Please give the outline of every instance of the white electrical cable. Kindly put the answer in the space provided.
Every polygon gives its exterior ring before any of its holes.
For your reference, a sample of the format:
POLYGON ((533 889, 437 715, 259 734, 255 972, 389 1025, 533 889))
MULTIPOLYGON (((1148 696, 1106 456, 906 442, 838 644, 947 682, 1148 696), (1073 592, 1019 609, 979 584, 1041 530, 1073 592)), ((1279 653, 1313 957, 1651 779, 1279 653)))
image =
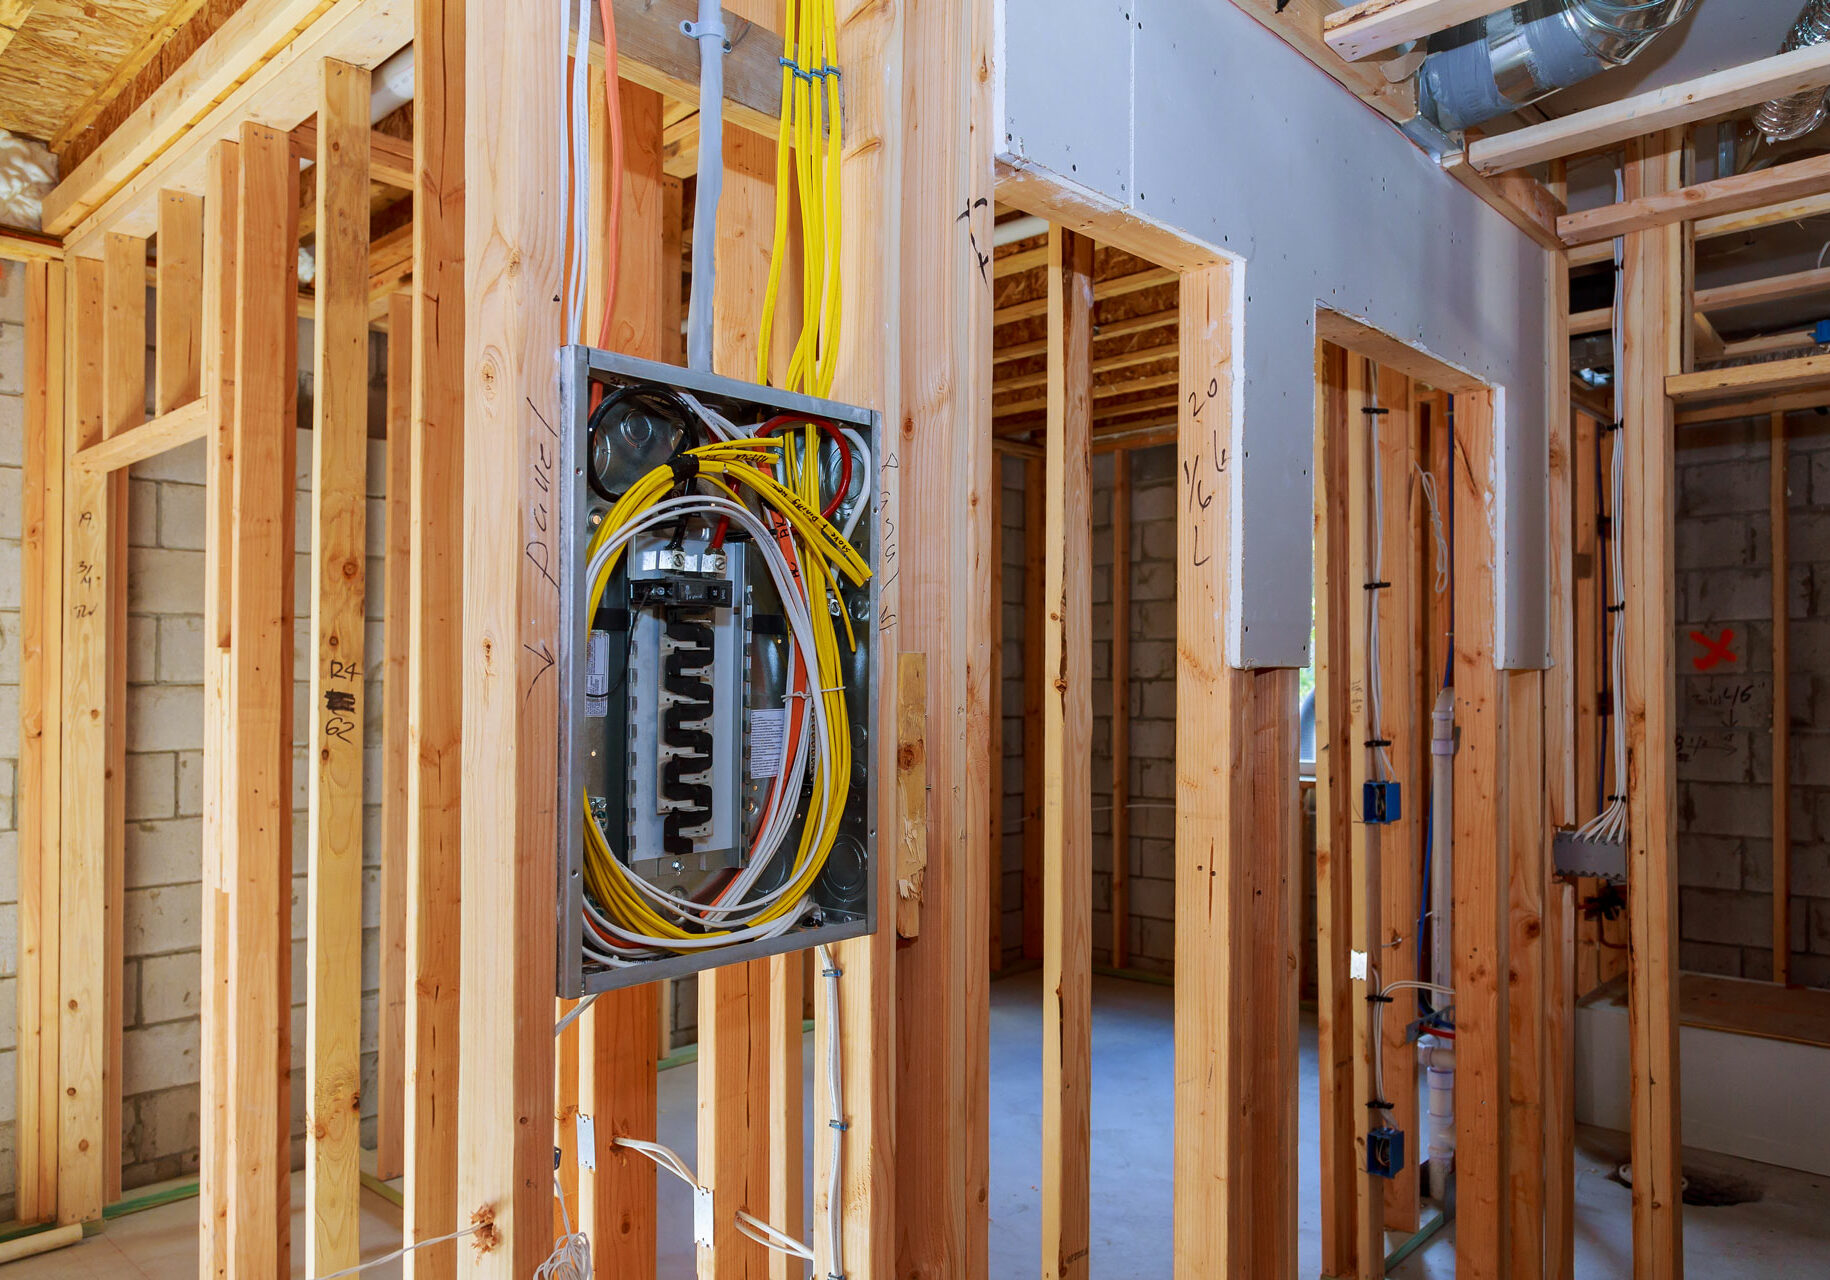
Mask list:
POLYGON ((694 1173, 679 1154, 663 1144, 622 1136, 612 1138, 612 1144, 632 1150, 645 1156, 666 1172, 670 1173, 696 1190, 701 1190, 694 1173))
MULTIPOLYGON (((1623 374, 1625 359, 1622 315, 1624 236, 1614 239, 1615 286, 1612 313, 1614 364, 1613 387, 1617 422, 1612 429, 1610 493, 1609 569, 1615 599, 1607 604, 1614 617, 1610 638, 1610 700, 1614 790, 1597 814, 1577 830, 1577 835, 1584 839, 1623 844, 1627 841, 1629 812, 1625 797, 1627 760, 1626 727, 1624 711, 1624 620, 1627 597, 1624 570, 1624 430, 1619 420, 1624 418, 1623 374)), ((1624 177, 1616 172, 1616 200, 1624 199, 1624 177)))
POLYGON ((576 43, 571 60, 571 89, 569 95, 569 153, 573 179, 570 185, 571 245, 567 290, 567 329, 563 340, 568 343, 585 341, 584 318, 589 263, 587 222, 589 215, 589 188, 584 178, 590 167, 589 118, 589 44, 591 0, 577 0, 576 43))
POLYGON ((574 1232, 566 1203, 564 1189, 555 1170, 554 1177, 555 1192, 562 1213, 563 1235, 548 1258, 538 1266, 533 1274, 533 1280, 591 1280, 592 1270, 589 1238, 583 1231, 574 1232))
POLYGON ((841 1197, 842 1153, 845 1134, 849 1127, 845 1117, 839 1020, 839 980, 842 974, 829 947, 821 945, 815 949, 825 988, 825 1045, 831 1113, 828 1123, 833 1133, 828 1185, 826 1223, 828 1264, 831 1276, 845 1275, 841 1229, 841 1197))
POLYGON ((743 1210, 739 1210, 735 1215, 735 1224, 739 1233, 768 1249, 811 1262, 815 1261, 815 1255, 809 1247, 798 1240, 787 1235, 743 1210))
MULTIPOLYGON (((1373 524, 1369 539, 1370 583, 1383 583, 1383 516, 1384 508, 1378 426, 1381 417, 1378 393, 1378 365, 1368 361, 1371 372, 1368 391, 1369 411, 1362 415, 1367 421, 1373 524)), ((1376 590, 1369 585, 1365 591, 1368 643, 1368 686, 1369 739, 1376 742, 1382 738, 1382 710, 1379 599, 1376 590)), ((1375 781, 1390 781, 1394 771, 1388 748, 1382 745, 1375 748, 1369 766, 1375 781)))
POLYGON ((1435 475, 1413 462, 1419 486, 1427 504, 1431 531, 1435 546, 1435 574, 1433 589, 1434 594, 1445 594, 1449 585, 1449 550, 1439 503, 1435 475))

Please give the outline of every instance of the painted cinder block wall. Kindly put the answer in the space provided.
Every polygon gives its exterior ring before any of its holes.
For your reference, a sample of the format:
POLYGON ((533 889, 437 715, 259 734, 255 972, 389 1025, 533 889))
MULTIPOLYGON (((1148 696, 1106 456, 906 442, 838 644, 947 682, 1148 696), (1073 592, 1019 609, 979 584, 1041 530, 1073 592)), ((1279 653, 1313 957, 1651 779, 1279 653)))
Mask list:
MULTIPOLYGON (((1680 963, 1686 969, 1766 980, 1772 977, 1772 721, 1774 706, 1769 420, 1764 418, 1684 430, 1678 435, 1676 528, 1678 695, 1678 840, 1680 963)), ((1787 451, 1789 684, 1784 703, 1790 722, 1791 980, 1805 985, 1830 987, 1830 415, 1807 413, 1789 417, 1787 451)))
MULTIPOLYGON (((204 500, 202 446, 200 442, 136 466, 131 473, 128 530, 128 686, 126 708, 122 1133, 123 1186, 129 1188, 196 1172, 199 1142, 203 586, 204 500)), ((23 418, 24 268, 0 264, 0 909, 0 1222, 13 1217, 18 863, 17 827, 18 653, 23 418)), ((302 1158, 308 771, 302 735, 308 730, 311 432, 298 433, 298 504, 295 575, 295 742, 293 769, 293 1125, 295 1162, 302 1158)), ((362 1077, 364 1142, 374 1139, 379 923, 381 690, 375 674, 366 685, 362 1077)), ((382 670, 383 445, 373 440, 368 465, 367 666, 372 674, 382 670)), ((301 323, 302 381, 309 384, 310 327, 301 323)), ((371 370, 382 369, 383 339, 372 342, 371 370)), ((310 422, 308 384, 300 396, 300 422, 310 422)), ((384 389, 377 377, 371 387, 372 421, 384 389)))
MULTIPOLYGON (((1173 964, 1175 677, 1175 569, 1174 448, 1162 446, 1131 453, 1131 485, 1129 665, 1131 814, 1127 855, 1130 869, 1129 965, 1144 972, 1169 973, 1173 964)), ((1001 942, 1007 963, 1021 959, 1022 847, 1027 808, 1023 791, 1023 699, 1025 591, 1024 572, 1024 463, 1019 459, 1000 457, 1003 657, 1002 695, 1004 792, 999 831, 1003 903, 1001 942)), ((1093 811, 1093 951, 1095 964, 1111 963, 1110 879, 1112 864, 1111 756, 1112 518, 1113 456, 1093 457, 1090 511, 1092 531, 1093 811)))

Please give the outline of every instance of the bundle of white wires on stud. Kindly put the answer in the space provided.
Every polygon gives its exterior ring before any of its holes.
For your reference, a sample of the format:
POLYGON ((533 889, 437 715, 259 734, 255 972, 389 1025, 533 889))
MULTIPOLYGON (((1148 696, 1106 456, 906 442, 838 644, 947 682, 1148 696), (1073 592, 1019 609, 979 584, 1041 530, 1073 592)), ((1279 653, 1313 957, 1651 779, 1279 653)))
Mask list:
POLYGON ((776 419, 743 436, 728 420, 692 402, 715 442, 690 449, 640 480, 615 503, 587 546, 588 617, 594 616, 620 558, 636 535, 693 519, 715 529, 707 545, 720 546, 727 527, 749 535, 776 588, 788 631, 784 754, 741 869, 709 898, 679 897, 642 876, 611 849, 609 838, 585 801, 585 952, 590 961, 613 966, 782 935, 798 925, 837 835, 851 772, 851 736, 842 677, 839 621, 848 647, 856 644, 848 610, 827 604, 839 600, 839 578, 861 586, 871 571, 847 538, 868 500, 868 479, 859 479, 856 496, 847 493, 853 476, 867 477, 873 460, 857 432, 798 419, 776 419), (819 430, 842 442, 841 492, 822 503, 819 430), (798 841, 792 842, 800 797, 811 772, 812 782, 798 841), (843 529, 827 518, 845 497, 854 505, 843 529), (781 424, 790 428, 778 437, 766 434, 781 424))
MULTIPOLYGON (((1614 257, 1616 271, 1613 316, 1615 423, 1610 431, 1612 438, 1609 494, 1611 526, 1608 537, 1608 565, 1614 596, 1604 615, 1612 614, 1613 623, 1610 635, 1610 696, 1613 769, 1613 790, 1599 813, 1577 830, 1581 839, 1621 845, 1627 840, 1629 811, 1625 794, 1627 771, 1626 725, 1624 711, 1624 624, 1626 597, 1624 570, 1624 434, 1618 419, 1622 416, 1624 352, 1621 306, 1624 239, 1615 238, 1614 257)), ((1621 178, 1616 174, 1617 199, 1625 198, 1621 178)))

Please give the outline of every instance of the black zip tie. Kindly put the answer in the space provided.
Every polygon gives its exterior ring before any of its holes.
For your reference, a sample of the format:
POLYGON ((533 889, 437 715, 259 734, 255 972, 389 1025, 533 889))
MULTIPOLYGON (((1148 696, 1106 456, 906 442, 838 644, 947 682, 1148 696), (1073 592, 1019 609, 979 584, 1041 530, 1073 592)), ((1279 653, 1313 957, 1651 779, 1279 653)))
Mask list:
POLYGON ((1389 589, 1392 584, 1388 581, 1375 581, 1363 583, 1363 588, 1367 591, 1385 589, 1389 589))
POLYGON ((1369 406, 1362 408, 1362 413, 1366 415, 1381 416, 1387 415, 1391 410, 1383 407, 1373 407, 1369 406))
POLYGON ((684 483, 697 477, 700 471, 700 460, 695 456, 682 453, 669 460, 668 465, 676 483, 684 483))
POLYGON ((1623 602, 1605 606, 1605 612, 1612 613, 1618 613, 1624 611, 1626 605, 1624 601, 1623 602))
POLYGON ((1392 740, 1384 739, 1373 739, 1366 741, 1363 745, 1367 748, 1386 747, 1392 745, 1392 740))
POLYGON ((1625 801, 1630 798, 1624 794, 1615 794, 1607 797, 1608 800, 1613 801, 1625 801))
POLYGON ((1609 424, 1605 424, 1602 430, 1606 433, 1612 433, 1621 430, 1624 425, 1622 421, 1617 420, 1609 424))
POLYGON ((1367 993, 1366 999, 1368 1003, 1389 1004, 1394 1001, 1394 997, 1388 994, 1376 993, 1367 993))
POLYGON ((1392 1103, 1379 1099, 1375 1099, 1366 1103, 1367 1109, 1377 1111, 1389 1111, 1393 1109, 1392 1103))

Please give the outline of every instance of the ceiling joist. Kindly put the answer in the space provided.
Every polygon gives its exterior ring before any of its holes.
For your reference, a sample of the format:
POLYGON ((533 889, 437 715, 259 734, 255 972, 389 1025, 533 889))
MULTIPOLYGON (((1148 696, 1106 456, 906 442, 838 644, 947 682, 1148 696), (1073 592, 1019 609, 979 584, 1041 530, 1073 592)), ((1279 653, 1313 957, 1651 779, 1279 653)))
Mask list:
POLYGON ((1495 136, 1472 141, 1466 149, 1466 162, 1482 174, 1496 174, 1619 143, 1628 139, 1742 110, 1767 100, 1826 86, 1830 81, 1830 44, 1820 44, 1784 53, 1495 136))
POLYGON ((1366 0, 1324 18, 1324 41, 1335 54, 1350 63, 1510 7, 1515 0, 1366 0))
POLYGON ((1677 222, 1738 213, 1830 194, 1830 155, 1821 155, 1771 168, 1719 178, 1672 191, 1564 215, 1557 220, 1557 233, 1565 244, 1575 245, 1612 240, 1615 236, 1677 222))

